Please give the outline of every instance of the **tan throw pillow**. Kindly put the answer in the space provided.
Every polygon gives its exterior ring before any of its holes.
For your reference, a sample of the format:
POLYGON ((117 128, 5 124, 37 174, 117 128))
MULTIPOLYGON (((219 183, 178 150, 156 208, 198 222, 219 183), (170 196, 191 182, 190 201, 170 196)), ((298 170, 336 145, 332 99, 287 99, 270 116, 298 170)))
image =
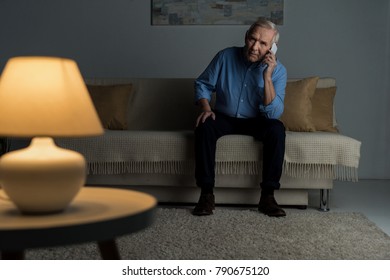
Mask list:
POLYGON ((331 87, 327 88, 317 88, 312 98, 312 119, 316 130, 321 131, 334 132, 338 132, 338 129, 334 125, 334 111, 333 113, 334 107, 334 99, 336 92, 336 87, 331 87))
POLYGON ((291 131, 308 132, 315 131, 315 127, 313 123, 311 114, 312 112, 312 105, 311 100, 315 92, 317 84, 319 77, 310 77, 301 80, 295 81, 291 81, 287 82, 284 103, 284 111, 280 119, 284 124, 287 130, 291 131))
POLYGON ((132 84, 126 84, 124 85, 87 85, 88 89, 97 112, 104 128, 112 130, 127 130, 127 117, 128 105, 129 101, 132 91, 132 84))

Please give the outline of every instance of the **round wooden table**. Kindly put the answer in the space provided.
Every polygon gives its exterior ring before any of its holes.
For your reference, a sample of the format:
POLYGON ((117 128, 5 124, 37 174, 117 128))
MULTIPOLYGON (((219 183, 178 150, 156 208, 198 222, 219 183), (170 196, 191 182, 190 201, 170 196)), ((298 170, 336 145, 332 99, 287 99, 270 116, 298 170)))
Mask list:
POLYGON ((61 213, 42 215, 25 215, 21 214, 0 188, 0 249, 2 259, 24 259, 24 249, 59 246, 96 241, 103 259, 121 259, 115 241, 116 237, 138 231, 147 227, 153 222, 155 208, 157 201, 153 196, 140 192, 123 189, 96 187, 83 187, 69 206, 61 213))

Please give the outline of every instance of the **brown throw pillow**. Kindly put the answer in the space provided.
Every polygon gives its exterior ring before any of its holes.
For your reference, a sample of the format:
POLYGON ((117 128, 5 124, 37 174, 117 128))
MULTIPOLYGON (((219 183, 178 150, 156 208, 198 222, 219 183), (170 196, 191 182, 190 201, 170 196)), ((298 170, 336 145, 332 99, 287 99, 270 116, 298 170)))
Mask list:
POLYGON ((316 130, 321 131, 334 132, 338 132, 338 129, 334 125, 334 111, 333 113, 334 107, 334 99, 336 92, 336 87, 331 87, 327 88, 317 88, 312 98, 312 119, 316 130))
POLYGON ((127 130, 127 117, 128 105, 132 90, 133 87, 132 84, 125 84, 123 85, 87 85, 88 89, 97 112, 104 128, 112 130, 127 130))
POLYGON ((280 119, 284 124, 287 130, 292 131, 307 132, 316 131, 315 127, 313 123, 311 114, 312 112, 312 104, 311 100, 315 92, 317 84, 319 77, 310 77, 301 80, 295 81, 291 81, 287 82, 284 103, 284 111, 280 119))

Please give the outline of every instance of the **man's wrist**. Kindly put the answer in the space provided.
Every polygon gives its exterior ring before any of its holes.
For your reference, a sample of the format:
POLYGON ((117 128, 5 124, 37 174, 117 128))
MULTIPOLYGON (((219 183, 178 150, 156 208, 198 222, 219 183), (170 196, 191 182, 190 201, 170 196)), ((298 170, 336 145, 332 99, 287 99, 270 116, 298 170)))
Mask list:
POLYGON ((271 81, 272 83, 272 72, 270 73, 264 73, 264 77, 263 78, 265 82, 267 81, 271 81))

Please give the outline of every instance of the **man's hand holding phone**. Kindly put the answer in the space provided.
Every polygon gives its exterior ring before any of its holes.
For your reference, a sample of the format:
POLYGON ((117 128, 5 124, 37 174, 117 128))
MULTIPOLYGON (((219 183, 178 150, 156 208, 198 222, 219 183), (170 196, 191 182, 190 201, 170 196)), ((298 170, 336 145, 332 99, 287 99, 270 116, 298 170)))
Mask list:
POLYGON ((277 45, 274 43, 273 43, 271 48, 267 54, 265 56, 263 60, 263 63, 268 65, 267 69, 264 71, 264 75, 268 75, 266 74, 272 75, 273 70, 276 68, 277 62, 276 57, 277 45))

